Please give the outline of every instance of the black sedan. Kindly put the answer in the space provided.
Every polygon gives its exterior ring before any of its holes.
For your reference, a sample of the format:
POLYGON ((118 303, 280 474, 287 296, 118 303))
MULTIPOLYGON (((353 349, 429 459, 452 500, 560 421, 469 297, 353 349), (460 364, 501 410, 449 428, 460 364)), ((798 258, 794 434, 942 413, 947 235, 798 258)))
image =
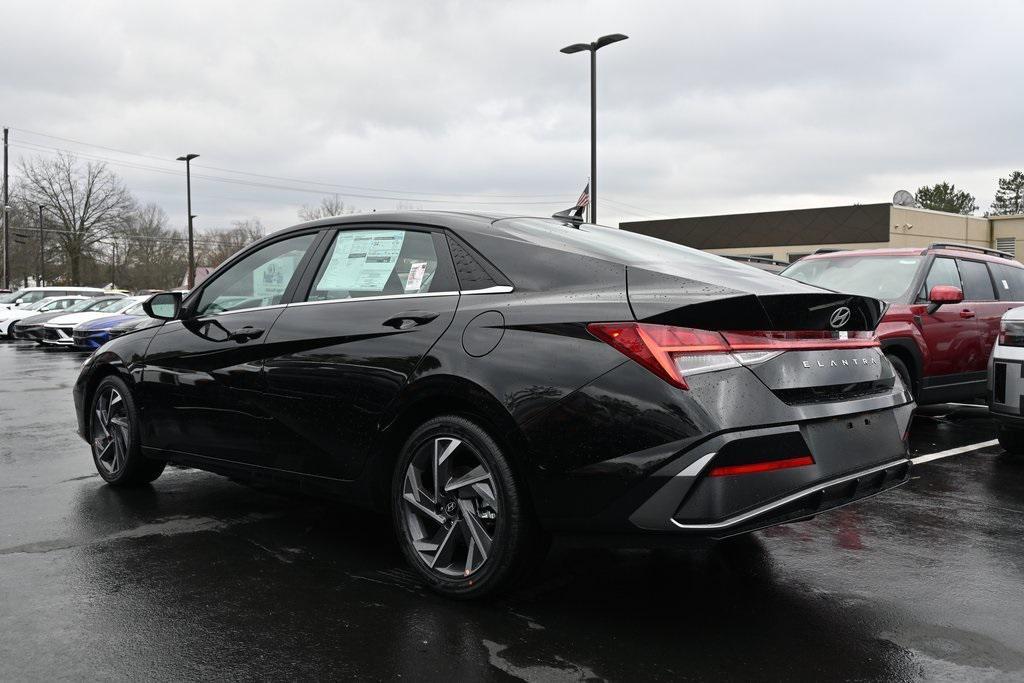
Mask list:
POLYGON ((233 257, 182 301, 179 294, 157 294, 146 305, 148 314, 166 322, 110 341, 88 358, 74 389, 80 434, 91 444, 97 470, 110 485, 139 485, 157 479, 168 460, 247 480, 288 485, 390 512, 407 559, 429 585, 450 596, 479 596, 511 584, 539 562, 551 533, 600 533, 660 544, 693 537, 720 538, 806 517, 896 486, 907 480, 910 467, 905 440, 914 405, 872 336, 885 305, 874 299, 828 292, 689 248, 564 217, 537 219, 436 212, 350 216, 307 223, 273 234, 233 257))

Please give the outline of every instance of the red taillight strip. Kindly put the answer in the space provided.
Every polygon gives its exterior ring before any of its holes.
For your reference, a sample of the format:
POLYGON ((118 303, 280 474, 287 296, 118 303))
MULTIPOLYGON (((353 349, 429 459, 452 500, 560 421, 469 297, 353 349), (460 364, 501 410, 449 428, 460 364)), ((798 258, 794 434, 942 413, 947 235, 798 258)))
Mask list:
POLYGON ((716 467, 709 470, 709 476, 716 477, 749 474, 813 465, 814 461, 812 455, 747 464, 716 467))
POLYGON ((778 331, 727 331, 721 333, 732 351, 769 350, 822 350, 879 347, 879 342, 872 332, 849 332, 847 338, 835 337, 832 331, 778 331))

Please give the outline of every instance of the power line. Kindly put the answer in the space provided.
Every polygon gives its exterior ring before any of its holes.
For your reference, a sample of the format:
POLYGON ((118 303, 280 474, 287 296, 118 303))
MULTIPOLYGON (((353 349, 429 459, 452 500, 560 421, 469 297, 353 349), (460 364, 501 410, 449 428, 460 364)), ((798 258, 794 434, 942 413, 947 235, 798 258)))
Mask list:
MULTIPOLYGON (((429 197, 481 197, 519 199, 554 198, 563 197, 562 193, 542 194, 459 193, 404 190, 356 186, 256 173, 220 167, 196 164, 196 168, 200 168, 252 177, 296 183, 364 192, 377 192, 404 195, 393 199, 408 199, 407 195, 423 195, 429 197)), ((154 155, 134 152, 20 128, 12 129, 24 133, 118 153, 166 162, 171 160, 154 155)), ((430 201, 423 199, 411 201, 430 201)), ((498 203, 513 203, 511 202, 494 202, 498 203)))
MULTIPOLYGON (((412 203, 423 203, 457 205, 510 206, 530 205, 539 206, 560 206, 564 202, 556 201, 475 201, 431 199, 411 197, 394 197, 344 192, 334 192, 339 196, 354 198, 390 201, 404 201, 412 203)), ((48 153, 64 153, 101 161, 114 165, 171 175, 182 176, 181 172, 149 166, 63 148, 45 146, 30 142, 10 143, 13 146, 34 151, 48 153)), ((316 194, 322 196, 324 190, 274 184, 203 174, 193 174, 193 177, 216 182, 265 189, 316 194)))

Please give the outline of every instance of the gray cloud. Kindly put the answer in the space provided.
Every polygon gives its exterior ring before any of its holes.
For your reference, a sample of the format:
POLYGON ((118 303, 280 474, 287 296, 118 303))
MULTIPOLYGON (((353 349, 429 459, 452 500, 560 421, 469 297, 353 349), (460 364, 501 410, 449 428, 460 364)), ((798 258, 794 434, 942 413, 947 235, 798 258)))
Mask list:
MULTIPOLYGON (((1017 63, 1024 8, 1018 3, 829 3, 795 2, 695 3, 254 2, 5 3, 0 88, 4 123, 13 127, 14 156, 35 153, 26 146, 63 147, 110 159, 140 198, 161 203, 175 219, 185 214, 180 168, 169 160, 186 151, 199 152, 196 172, 279 186, 257 187, 196 178, 193 192, 200 225, 215 226, 256 214, 277 228, 295 222, 298 205, 317 202, 317 186, 301 185, 311 193, 281 189, 296 183, 228 174, 211 167, 348 185, 425 193, 545 195, 514 200, 546 204, 468 204, 503 201, 493 197, 450 197, 450 204, 434 205, 424 193, 408 201, 421 206, 549 213, 574 200, 588 172, 587 58, 558 54, 561 45, 616 31, 632 37, 600 54, 600 187, 603 223, 649 215, 689 215, 887 199, 895 189, 948 179, 973 192, 986 207, 999 174, 1024 165, 1024 142, 1018 133, 1024 110, 1017 63), (161 158, 136 157, 27 134, 28 129, 161 158)), ((358 208, 394 209, 397 199, 348 198, 358 208)))

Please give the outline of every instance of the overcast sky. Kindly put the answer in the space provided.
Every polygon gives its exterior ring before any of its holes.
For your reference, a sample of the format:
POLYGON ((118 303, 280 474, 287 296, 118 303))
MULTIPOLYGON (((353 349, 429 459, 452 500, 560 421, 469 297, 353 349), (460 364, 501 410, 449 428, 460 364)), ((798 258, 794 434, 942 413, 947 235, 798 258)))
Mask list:
POLYGON ((108 160, 141 200, 162 204, 176 228, 185 222, 183 169, 172 158, 194 151, 193 204, 200 229, 256 216, 273 229, 295 223, 297 208, 334 192, 356 209, 432 208, 481 209, 545 215, 573 204, 589 173, 588 67, 586 54, 562 55, 559 47, 617 31, 631 38, 599 52, 599 193, 601 222, 886 201, 898 190, 946 179, 975 194, 983 211, 991 201, 997 177, 1024 166, 1024 91, 1021 68, 1024 3, 626 2, 235 2, 7 2, 0 14, 0 122, 11 127, 12 158, 67 149, 108 160))

